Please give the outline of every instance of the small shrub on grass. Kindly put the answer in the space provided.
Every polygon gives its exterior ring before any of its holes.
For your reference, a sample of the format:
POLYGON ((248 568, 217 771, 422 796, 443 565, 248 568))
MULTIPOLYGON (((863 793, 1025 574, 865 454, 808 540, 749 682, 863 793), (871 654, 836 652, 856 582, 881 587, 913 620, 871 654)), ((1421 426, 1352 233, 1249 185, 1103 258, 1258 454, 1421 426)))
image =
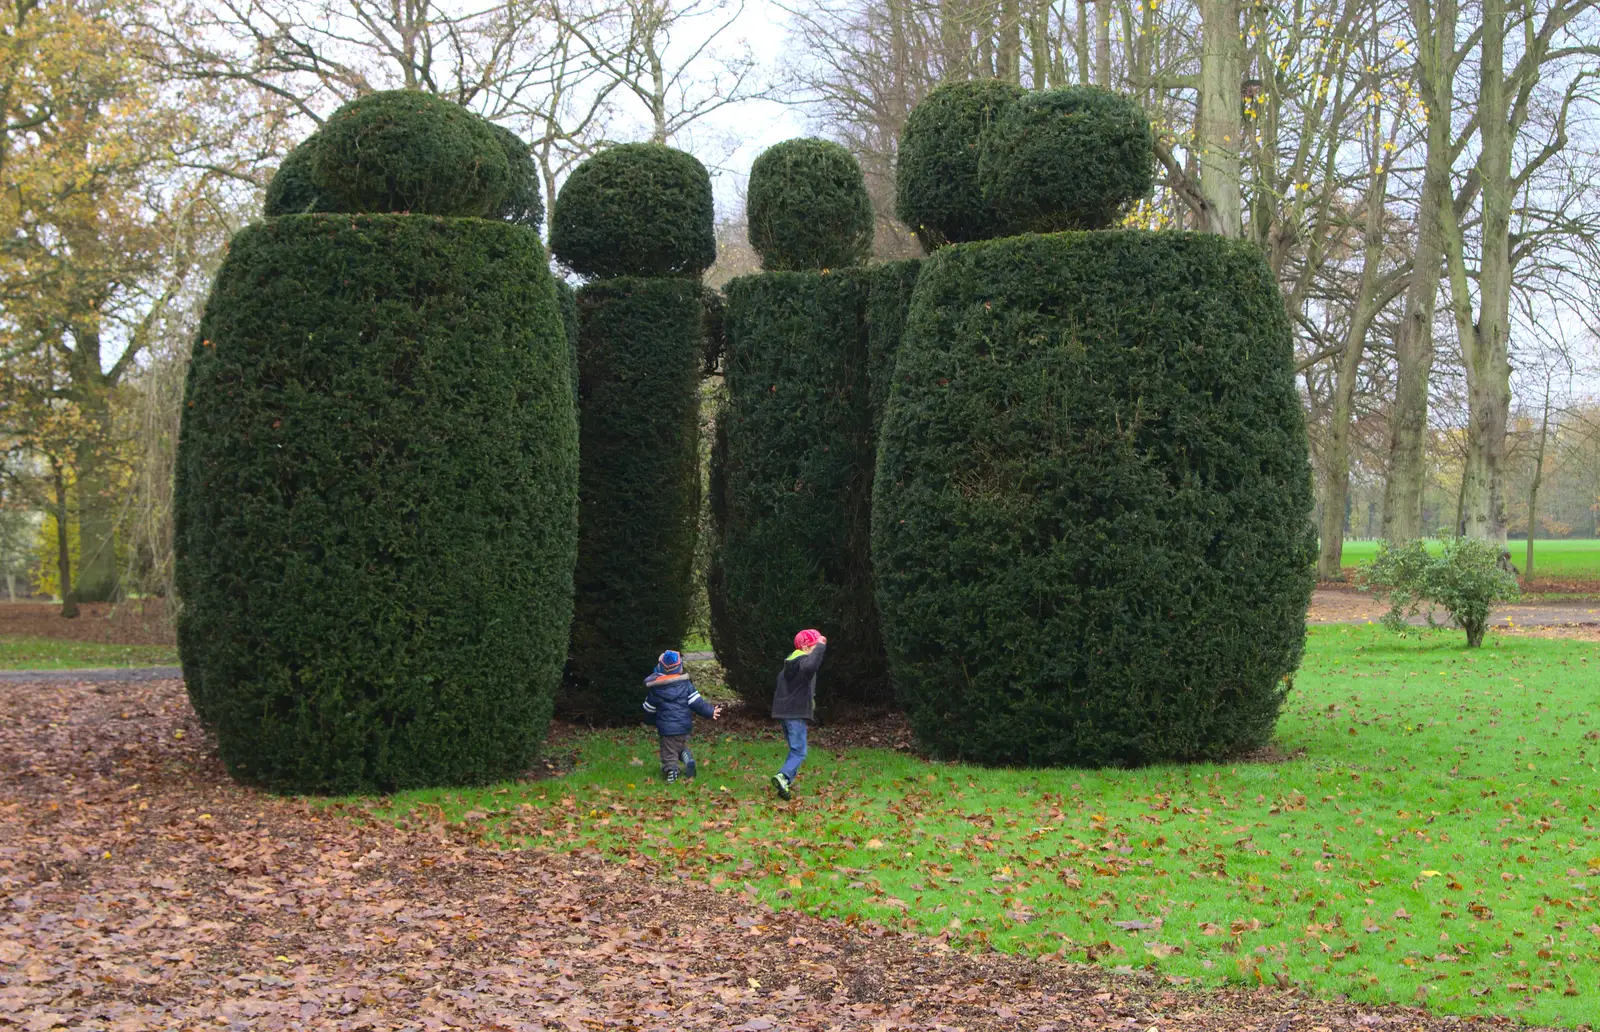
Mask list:
POLYGON ((851 153, 836 142, 807 138, 785 141, 767 149, 754 161, 749 178, 747 209, 749 239, 767 271, 798 271, 842 268, 861 264, 871 252, 874 228, 873 209, 859 164, 851 153))
POLYGON ((376 213, 397 212, 450 216, 493 217, 515 186, 523 206, 527 204, 525 184, 514 184, 506 142, 486 120, 449 100, 412 90, 395 90, 370 94, 348 102, 333 113, 318 131, 311 164, 312 180, 331 202, 330 210, 376 213))
POLYGON ((896 165, 896 214, 901 221, 912 228, 927 251, 946 244, 986 239, 1003 233, 1003 222, 991 201, 985 197, 979 178, 980 138, 1009 105, 1025 94, 1021 87, 996 78, 947 83, 933 90, 908 116, 900 141, 896 165))
POLYGON ((1420 539, 1397 546, 1381 543, 1377 556, 1365 571, 1367 585, 1391 604, 1381 621, 1397 634, 1410 630, 1409 619, 1425 609, 1429 627, 1437 627, 1432 607, 1443 607, 1466 635, 1469 648, 1482 646, 1493 604, 1515 600, 1521 593, 1515 576, 1501 566, 1502 549, 1494 543, 1464 538, 1448 540, 1439 555, 1430 554, 1420 539))

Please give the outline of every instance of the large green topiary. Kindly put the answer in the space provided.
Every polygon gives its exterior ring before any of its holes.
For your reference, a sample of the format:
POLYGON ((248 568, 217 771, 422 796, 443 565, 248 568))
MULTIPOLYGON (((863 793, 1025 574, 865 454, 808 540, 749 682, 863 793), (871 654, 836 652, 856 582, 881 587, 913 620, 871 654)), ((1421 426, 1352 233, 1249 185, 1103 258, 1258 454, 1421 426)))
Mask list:
POLYGON ((576 536, 576 424, 569 385, 568 352, 545 255, 534 232, 501 222, 397 215, 302 215, 268 219, 235 237, 207 305, 186 389, 175 501, 181 648, 191 700, 213 730, 230 774, 276 790, 345 793, 492 781, 525 771, 545 733, 567 645, 576 536))
POLYGON ((726 399, 718 415, 713 512, 715 543, 710 578, 713 642, 731 687, 756 703, 770 700, 775 674, 799 629, 815 626, 831 639, 823 703, 887 701, 886 681, 868 558, 873 445, 863 313, 867 287, 858 270, 844 273, 764 273, 738 278, 727 285, 726 399))
POLYGON ((985 239, 1004 234, 1003 221, 983 193, 979 180, 980 137, 1005 109, 1025 92, 1019 86, 1000 80, 986 79, 947 83, 935 89, 911 111, 901 134, 896 165, 896 216, 913 229, 929 252, 945 243, 985 239))
POLYGON ((608 723, 636 723, 640 716, 641 684, 661 650, 681 648, 693 609, 693 567, 699 516, 699 436, 698 392, 703 298, 701 284, 690 278, 626 278, 592 282, 578 291, 581 437, 579 553, 568 687, 562 702, 563 710, 608 723))
POLYGON ((388 212, 479 217, 494 216, 515 186, 504 140, 487 121, 453 102, 409 89, 369 94, 347 103, 333 113, 318 132, 318 143, 312 152, 312 181, 332 202, 332 210, 352 212, 388 212))
POLYGON ((1312 494, 1303 417, 1295 386, 1291 332, 1276 285, 1257 248, 1215 236, 1111 232, 1026 236, 942 249, 922 269, 882 431, 873 510, 873 561, 891 673, 919 742, 937 756, 1006 764, 1116 765, 1225 758, 1266 742, 1304 645, 1304 618, 1313 582, 1312 494))
POLYGON ((540 188, 541 176, 539 167, 527 143, 512 131, 493 123, 487 123, 506 155, 509 174, 507 188, 499 204, 491 213, 491 217, 537 229, 544 223, 545 211, 540 188))
POLYGON ((1100 229, 1112 226, 1125 206, 1149 192, 1154 182, 1154 140, 1147 116, 1132 98, 1097 87, 1075 86, 1028 94, 1005 108, 981 136, 979 179, 984 196, 1010 233, 1047 232, 1069 229, 1100 229))
POLYGON ((710 179, 703 165, 691 155, 663 145, 644 143, 615 146, 588 159, 572 171, 558 194, 551 212, 550 244, 557 258, 576 272, 589 277, 636 276, 697 276, 715 261, 714 208, 710 179))
POLYGON ((833 269, 862 264, 871 252, 874 229, 873 209, 859 164, 850 152, 837 143, 811 138, 789 140, 770 147, 757 158, 751 169, 747 198, 748 235, 752 247, 761 255, 763 268, 770 272, 833 269))

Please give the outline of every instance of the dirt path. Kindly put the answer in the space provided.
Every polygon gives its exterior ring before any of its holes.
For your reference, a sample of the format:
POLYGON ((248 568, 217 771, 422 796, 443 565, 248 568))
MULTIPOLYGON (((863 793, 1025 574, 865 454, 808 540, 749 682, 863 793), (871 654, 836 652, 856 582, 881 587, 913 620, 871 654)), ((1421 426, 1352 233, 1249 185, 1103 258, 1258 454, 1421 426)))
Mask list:
MULTIPOLYGON (((1510 628, 1570 626, 1577 627, 1591 626, 1600 627, 1600 600, 1587 599, 1520 603, 1495 607, 1491 625, 1500 628, 1510 628)), ((1320 587, 1314 592, 1307 622, 1315 624, 1376 622, 1387 609, 1386 605, 1371 595, 1351 589, 1320 587)), ((1441 611, 1438 619, 1446 618, 1441 611)))
POLYGON ((486 851, 457 829, 422 821, 404 829, 358 824, 338 813, 241 789, 223 777, 176 681, 137 684, 0 686, 0 1028, 98 1030, 212 1029, 747 1030, 967 1029, 1309 1032, 1363 1029, 1460 1029, 1463 1023, 1399 1009, 1368 1012, 1351 1005, 1316 1003, 1279 988, 1200 994, 1141 972, 1122 977, 1060 959, 1033 962, 953 953, 938 940, 772 912, 742 895, 681 883, 668 872, 580 855, 486 851))

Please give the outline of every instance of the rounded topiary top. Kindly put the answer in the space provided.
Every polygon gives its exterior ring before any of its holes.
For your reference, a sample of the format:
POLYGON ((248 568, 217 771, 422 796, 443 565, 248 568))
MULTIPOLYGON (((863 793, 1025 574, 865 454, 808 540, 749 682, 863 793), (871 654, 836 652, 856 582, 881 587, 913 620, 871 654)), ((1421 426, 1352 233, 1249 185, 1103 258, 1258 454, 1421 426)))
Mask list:
POLYGON ((508 189, 492 217, 537 229, 544 222, 545 210, 540 189, 540 170, 527 143, 512 131, 490 122, 488 127, 500 143, 507 157, 510 175, 508 189))
POLYGON ((292 149, 286 156, 266 188, 264 202, 264 214, 268 217, 328 210, 321 191, 312 179, 313 156, 320 139, 318 133, 313 133, 292 149))
POLYGON ((896 171, 896 216, 913 229, 928 250, 947 242, 962 242, 1004 235, 1000 220, 981 190, 978 176, 980 135, 1006 107, 1024 94, 1020 86, 1000 80, 990 79, 948 83, 933 90, 910 114, 900 137, 896 171))
POLYGON ((590 158, 573 170, 552 205, 549 245, 558 259, 575 271, 589 277, 640 276, 697 276, 715 261, 714 211, 710 177, 702 164, 691 155, 658 143, 617 145, 590 158))
POLYGON ((802 271, 861 265, 870 254, 874 228, 873 209, 858 161, 842 145, 821 139, 803 138, 782 142, 764 151, 752 165, 747 198, 748 237, 767 271, 802 271))
POLYGON ((1075 86, 1028 94, 1004 110, 982 136, 979 175, 984 196, 1000 216, 1008 233, 1103 229, 1114 224, 1126 204, 1148 193, 1154 182, 1154 142, 1148 118, 1133 98, 1097 87, 1075 86))
POLYGON ((415 91, 403 90, 370 94, 343 105, 321 127, 312 161, 312 179, 344 212, 393 212, 474 217, 492 216, 505 200, 512 180, 506 149, 487 121, 449 100, 415 91))

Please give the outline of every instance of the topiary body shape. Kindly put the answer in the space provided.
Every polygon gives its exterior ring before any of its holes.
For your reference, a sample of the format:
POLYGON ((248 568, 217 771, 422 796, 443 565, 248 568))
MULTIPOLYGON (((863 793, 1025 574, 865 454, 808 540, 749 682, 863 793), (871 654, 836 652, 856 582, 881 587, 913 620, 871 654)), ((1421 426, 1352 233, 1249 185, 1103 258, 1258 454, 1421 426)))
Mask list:
POLYGON ((576 533, 577 440, 568 347, 544 250, 532 228, 475 218, 349 213, 270 217, 235 236, 207 304, 186 385, 175 503, 178 586, 185 601, 177 632, 190 696, 233 776, 278 791, 346 793, 487 782, 524 773, 544 738, 563 662, 571 612, 576 533))
MULTIPOLYGON (((1266 743, 1304 648, 1304 616, 1313 584, 1310 471, 1289 326, 1277 287, 1257 247, 1219 237, 1180 233, 1058 232, 947 246, 926 260, 917 282, 880 435, 872 514, 872 558, 890 674, 919 744, 934 755, 994 764, 1098 766, 1223 759, 1266 743)), ((1037 183, 1029 202, 1040 218, 1103 222, 1108 204, 1151 158, 1133 148, 1075 185, 1037 183)), ((985 173, 994 183, 1022 174, 996 162, 985 173)))

